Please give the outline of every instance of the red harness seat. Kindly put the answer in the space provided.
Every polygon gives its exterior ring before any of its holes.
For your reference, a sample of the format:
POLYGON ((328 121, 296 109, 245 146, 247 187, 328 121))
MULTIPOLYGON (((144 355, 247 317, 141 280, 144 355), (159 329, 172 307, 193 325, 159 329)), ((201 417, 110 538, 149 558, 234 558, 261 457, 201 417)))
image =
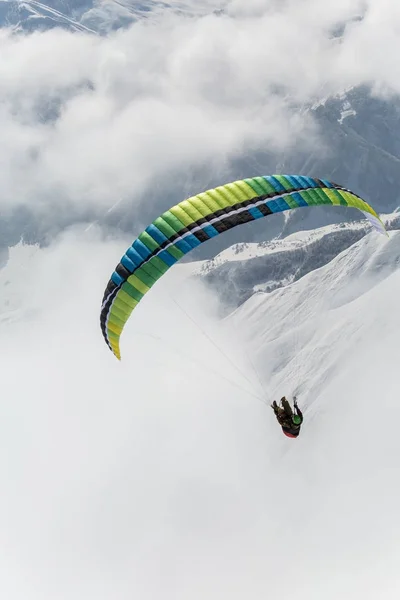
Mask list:
POLYGON ((287 437, 292 438, 297 438, 298 436, 299 435, 294 435, 282 429, 283 432, 287 437))

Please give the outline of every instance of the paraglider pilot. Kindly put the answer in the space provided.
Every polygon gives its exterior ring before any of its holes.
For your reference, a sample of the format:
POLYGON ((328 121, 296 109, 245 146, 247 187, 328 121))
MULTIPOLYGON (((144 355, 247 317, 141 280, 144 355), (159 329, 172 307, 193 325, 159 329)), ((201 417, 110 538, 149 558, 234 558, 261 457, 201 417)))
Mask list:
POLYGON ((282 397, 280 402, 281 406, 278 406, 275 400, 271 406, 280 425, 281 425, 283 433, 288 437, 294 438, 298 437, 303 421, 303 415, 301 411, 298 407, 296 398, 294 398, 294 412, 286 398, 287 397, 282 397))

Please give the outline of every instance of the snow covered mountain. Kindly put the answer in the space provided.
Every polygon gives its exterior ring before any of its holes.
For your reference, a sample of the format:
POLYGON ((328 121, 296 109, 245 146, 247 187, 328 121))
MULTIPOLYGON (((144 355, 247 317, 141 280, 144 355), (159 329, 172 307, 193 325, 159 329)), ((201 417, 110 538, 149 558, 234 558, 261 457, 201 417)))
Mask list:
MULTIPOLYGON (((221 302, 221 312, 225 315, 236 308, 255 293, 260 291, 269 292, 292 283, 303 277, 308 273, 325 265, 341 252, 371 232, 371 226, 365 222, 361 222, 332 225, 308 231, 301 231, 282 238, 276 238, 269 242, 249 243, 238 243, 223 251, 212 259, 204 262, 195 272, 216 291, 221 302)), ((382 217, 388 230, 400 229, 400 214, 396 212, 382 217)))
POLYGON ((26 33, 30 33, 34 31, 43 31, 56 27, 65 29, 71 31, 85 31, 97 33, 79 21, 88 8, 92 6, 92 2, 72 1, 67 2, 55 1, 45 3, 37 2, 34 0, 20 1, 10 0, 2 0, 0 3, 0 24, 4 27, 10 28, 15 32, 26 33))
POLYGON ((0 0, 0 26, 10 27, 15 31, 24 32, 43 31, 58 27, 71 31, 84 31, 102 35, 122 27, 126 27, 139 20, 146 19, 150 15, 154 18, 168 10, 180 14, 188 14, 192 16, 197 16, 219 10, 225 3, 224 1, 214 2, 203 0, 199 3, 188 0, 179 0, 169 3, 157 0, 66 0, 49 0, 45 2, 39 2, 35 0, 0 0))
MULTIPOLYGON (((348 188, 358 190, 358 194, 373 204, 378 212, 391 212, 399 206, 400 140, 400 103, 398 98, 391 98, 387 101, 377 98, 365 87, 351 89, 345 94, 329 98, 315 106, 311 109, 320 125, 325 140, 330 150, 327 155, 321 157, 318 152, 294 159, 289 165, 284 164, 281 166, 297 171, 324 173, 324 177, 336 181, 345 181, 348 188)), ((310 215, 299 212, 291 216, 284 227, 284 234, 292 232, 299 228, 305 229, 326 224, 326 215, 310 215)), ((338 222, 343 217, 330 209, 329 222, 338 222)))
POLYGON ((273 395, 286 384, 298 394, 306 389, 310 398, 316 398, 324 391, 323 386, 329 378, 325 371, 334 371, 350 354, 355 357, 365 355, 361 340, 365 337, 393 334, 392 349, 398 345, 396 332, 393 328, 392 318, 395 304, 394 292, 400 280, 400 236, 398 231, 391 231, 388 238, 371 233, 349 247, 322 267, 311 271, 297 281, 268 293, 261 289, 225 319, 232 328, 246 323, 244 330, 246 344, 254 345, 252 355, 266 381, 274 381, 273 395), (383 296, 391 289, 390 298, 383 300, 383 296), (312 359, 319 356, 318 364, 312 359))

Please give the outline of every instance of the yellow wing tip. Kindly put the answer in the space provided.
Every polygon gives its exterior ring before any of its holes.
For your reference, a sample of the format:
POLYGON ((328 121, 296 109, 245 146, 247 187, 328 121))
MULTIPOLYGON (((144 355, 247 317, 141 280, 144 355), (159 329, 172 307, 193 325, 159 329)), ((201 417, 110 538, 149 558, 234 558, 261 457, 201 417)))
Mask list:
POLYGON ((121 360, 121 356, 119 348, 113 348, 113 353, 115 356, 119 361, 121 360))
POLYGON ((121 360, 121 355, 119 345, 120 344, 115 341, 114 340, 109 343, 109 347, 112 352, 117 359, 120 360, 121 360))

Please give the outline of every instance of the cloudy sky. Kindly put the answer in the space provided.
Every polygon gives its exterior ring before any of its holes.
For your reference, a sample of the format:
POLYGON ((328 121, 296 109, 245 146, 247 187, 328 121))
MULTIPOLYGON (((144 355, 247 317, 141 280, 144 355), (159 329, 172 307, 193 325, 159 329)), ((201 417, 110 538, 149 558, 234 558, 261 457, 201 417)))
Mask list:
MULTIPOLYGON (((287 552, 307 600, 337 598, 344 586, 356 593, 362 585, 362 575, 375 559, 373 542, 386 558, 362 588, 364 600, 384 590, 390 599, 399 597, 387 583, 398 568, 396 540, 389 536, 397 490, 393 485, 397 452, 394 435, 386 440, 383 421, 378 435, 386 454, 367 454, 376 475, 369 480, 365 465, 357 490, 349 484, 368 446, 366 442, 347 464, 355 437, 350 427, 343 431, 345 445, 323 421, 328 442, 321 453, 314 450, 323 437, 317 432, 304 441, 300 455, 289 453, 267 412, 248 349, 241 345, 241 327, 230 329, 217 321, 218 303, 208 290, 186 278, 192 267, 183 264, 172 270, 138 308, 124 335, 121 364, 116 361, 103 342, 98 321, 101 298, 109 276, 133 236, 104 238, 103 216, 118 203, 163 206, 163 182, 173 180, 177 201, 192 191, 194 172, 203 172, 203 183, 234 171, 233 162, 267 147, 272 151, 317 144, 323 153, 326 140, 304 109, 307 104, 361 83, 371 84, 375 93, 387 97, 398 92, 399 8, 396 0, 362 2, 338 0, 334 7, 318 0, 268 1, 243 0, 221 3, 225 14, 203 16, 196 1, 196 16, 189 18, 191 2, 181 3, 185 14, 157 11, 154 16, 105 37, 56 31, 17 36, 4 29, 0 32, 0 217, 27 207, 51 234, 53 224, 97 219, 97 225, 67 228, 45 248, 21 245, 12 249, 7 266, 0 271, 0 353, 2 358, 0 540, 0 594, 9 600, 170 599, 300 598, 298 589, 282 585, 283 562, 287 552), (376 524, 376 505, 386 510, 383 529, 375 528, 363 547, 363 517, 376 524), (335 465, 336 482, 343 492, 338 506, 334 501, 335 487, 328 485, 327 466, 335 465), (287 526, 297 506, 291 503, 293 476, 303 518, 287 526), (330 520, 327 539, 323 528, 339 505, 340 527, 330 520), (391 457, 382 480, 378 469, 387 456, 391 457), (327 591, 326 581, 333 573, 336 583, 327 591), (357 516, 353 538, 345 537, 357 516), (375 490, 391 488, 388 497, 375 490), (307 543, 307 557, 302 556, 302 543, 307 543)), ((368 375, 361 391, 373 401, 378 391, 368 356, 376 355, 376 335, 365 336, 363 357, 368 375)), ((343 377, 333 381, 322 416, 345 387, 353 385, 350 366, 343 377)), ((390 349, 396 346, 392 329, 379 347, 386 376, 391 375, 390 349)), ((388 314, 397 295, 397 279, 375 302, 386 300, 388 314)), ((387 410, 392 410, 391 396, 385 397, 387 410)), ((362 424, 367 432, 373 421, 366 419, 362 424)))
MULTIPOLYGON (((32 35, 15 36, 4 28, 0 37, 0 124, 3 138, 0 148, 0 181, 2 211, 26 205, 44 221, 58 218, 61 223, 75 213, 80 220, 95 213, 99 218, 118 201, 143 205, 150 194, 156 195, 159 206, 164 182, 173 177, 175 201, 194 191, 191 174, 200 169, 203 174, 202 186, 236 174, 230 167, 233 159, 244 159, 260 149, 291 151, 319 143, 323 152, 325 139, 303 107, 310 103, 358 84, 368 83, 380 94, 398 93, 399 81, 395 74, 399 52, 399 7, 396 0, 341 0, 329 6, 317 0, 276 1, 258 0, 237 0, 221 3, 225 13, 189 18, 191 3, 186 2, 182 15, 166 10, 105 37, 54 30, 32 35)), ((205 14, 211 5, 205 2, 205 14)))

